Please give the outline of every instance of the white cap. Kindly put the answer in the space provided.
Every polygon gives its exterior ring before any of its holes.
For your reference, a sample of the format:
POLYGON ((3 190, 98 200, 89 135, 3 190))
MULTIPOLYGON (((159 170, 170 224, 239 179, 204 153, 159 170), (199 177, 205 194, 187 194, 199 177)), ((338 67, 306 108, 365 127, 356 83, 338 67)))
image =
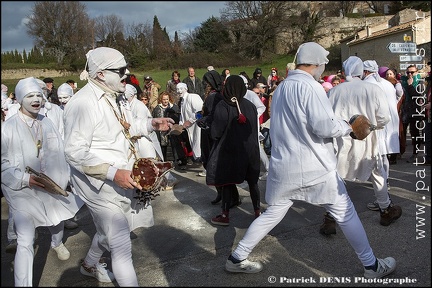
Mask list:
POLYGON ((34 77, 27 77, 29 78, 22 79, 18 82, 15 88, 15 93, 17 101, 21 104, 26 95, 30 93, 41 93, 44 97, 44 94, 41 88, 38 83, 34 77))
POLYGON ((379 68, 377 62, 374 60, 367 60, 363 62, 363 70, 368 71, 373 73, 375 73, 371 75, 376 79, 377 82, 379 82, 381 81, 381 78, 378 72, 379 70, 379 68))
POLYGON ((372 72, 377 73, 379 69, 377 62, 374 60, 367 60, 363 62, 363 70, 369 71, 372 72))
POLYGON ((126 84, 125 88, 126 88, 125 92, 124 93, 126 98, 129 100, 134 97, 137 93, 137 89, 132 85, 130 84, 126 84))
POLYGON ((57 96, 64 95, 72 97, 73 95, 73 88, 67 83, 63 83, 63 84, 59 86, 57 90, 57 96))
POLYGON ((187 90, 187 85, 184 83, 181 82, 177 84, 176 87, 177 88, 182 88, 187 90))
POLYGON ((89 51, 86 55, 87 61, 88 72, 91 78, 95 78, 96 74, 101 71, 107 69, 116 69, 128 66, 122 53, 115 49, 107 47, 99 47, 89 51))
POLYGON ((352 77, 361 76, 363 73, 363 63, 361 59, 359 57, 355 56, 351 56, 345 60, 342 65, 346 79, 348 82, 352 80, 352 77))
POLYGON ((317 65, 326 64, 330 61, 327 58, 329 51, 325 50, 322 46, 314 42, 306 42, 308 43, 301 44, 298 49, 297 52, 296 57, 296 64, 308 64, 317 65))

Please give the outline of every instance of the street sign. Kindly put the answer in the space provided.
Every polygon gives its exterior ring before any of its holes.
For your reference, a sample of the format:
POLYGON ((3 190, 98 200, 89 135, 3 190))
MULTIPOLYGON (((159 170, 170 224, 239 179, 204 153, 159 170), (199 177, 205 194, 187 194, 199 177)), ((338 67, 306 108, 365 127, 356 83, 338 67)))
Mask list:
POLYGON ((416 65, 417 69, 423 69, 425 65, 426 64, 421 64, 407 63, 403 64, 405 63, 400 63, 400 71, 404 71, 406 70, 408 66, 412 65, 416 65))
POLYGON ((398 43, 390 42, 387 47, 390 52, 393 53, 415 53, 417 48, 416 43, 409 42, 405 43, 398 43))
POLYGON ((400 57, 400 62, 418 61, 422 61, 423 57, 419 56, 415 56, 403 55, 398 56, 400 57))

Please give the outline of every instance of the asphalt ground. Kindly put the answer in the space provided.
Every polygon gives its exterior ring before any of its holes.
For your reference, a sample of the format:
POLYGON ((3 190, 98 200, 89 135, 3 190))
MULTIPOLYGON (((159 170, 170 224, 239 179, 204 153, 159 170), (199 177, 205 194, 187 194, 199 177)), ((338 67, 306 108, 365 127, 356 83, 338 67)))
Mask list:
MULTIPOLYGON (((241 239, 249 225, 254 219, 252 206, 247 186, 238 185, 243 204, 230 211, 230 225, 225 227, 211 224, 210 219, 220 213, 220 206, 209 203, 217 196, 215 189, 205 185, 205 178, 197 175, 203 168, 197 164, 187 166, 186 170, 173 170, 174 175, 181 181, 170 191, 164 191, 152 202, 156 224, 149 228, 139 228, 134 231, 137 237, 132 240, 134 266, 141 286, 153 287, 178 286, 209 286, 222 287, 229 286, 240 287, 249 286, 284 287, 288 286, 331 287, 361 286, 366 287, 431 287, 431 227, 430 166, 419 166, 405 161, 410 155, 406 153, 396 164, 390 166, 390 192, 393 202, 403 208, 403 214, 397 221, 386 227, 379 225, 379 212, 367 210, 366 204, 374 200, 371 182, 347 182, 348 191, 366 231, 372 247, 379 258, 391 256, 397 260, 397 267, 394 273, 381 280, 367 280, 363 278, 363 267, 338 226, 336 235, 324 236, 318 232, 323 219, 324 208, 296 201, 283 220, 257 245, 250 255, 250 260, 264 262, 264 270, 256 274, 229 273, 224 270, 224 264, 231 251, 241 239)), ((70 260, 60 261, 50 247, 50 235, 47 228, 39 226, 35 252, 33 286, 50 287, 116 287, 117 283, 99 283, 96 279, 79 274, 79 261, 85 257, 96 229, 87 208, 83 207, 75 217, 80 227, 73 230, 65 230, 64 243, 71 253, 70 260)), ((14 286, 13 273, 14 255, 5 253, 6 244, 7 210, 6 200, 1 198, 1 287, 14 286)), ((264 209, 265 207, 265 181, 259 181, 264 209)))

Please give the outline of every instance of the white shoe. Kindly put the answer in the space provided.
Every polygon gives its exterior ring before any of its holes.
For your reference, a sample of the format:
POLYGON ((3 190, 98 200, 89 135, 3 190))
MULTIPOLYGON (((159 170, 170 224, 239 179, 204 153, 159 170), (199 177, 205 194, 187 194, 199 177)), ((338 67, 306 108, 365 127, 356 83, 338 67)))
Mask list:
POLYGON ((242 261, 239 263, 235 263, 228 259, 225 265, 225 269, 230 272, 237 273, 256 273, 260 272, 263 268, 263 265, 259 262, 253 262, 246 259, 242 261))
POLYGON ((63 243, 62 242, 59 246, 51 248, 57 253, 58 259, 63 260, 68 260, 70 257, 70 253, 66 247, 65 247, 63 243))
POLYGON ((266 172, 261 176, 259 177, 260 178, 258 179, 263 181, 267 180, 268 172, 266 172))
POLYGON ((81 274, 92 277, 96 278, 99 282, 107 283, 111 283, 115 278, 113 273, 107 269, 106 270, 107 264, 105 263, 96 263, 94 266, 90 267, 86 265, 84 261, 83 262, 80 267, 80 270, 81 274))
POLYGON ((378 265, 376 270, 377 271, 364 269, 364 277, 368 279, 377 278, 381 278, 393 272, 396 268, 396 261, 395 259, 391 257, 386 257, 388 258, 381 259, 377 258, 378 265))
POLYGON ((71 220, 65 220, 64 223, 64 228, 72 230, 72 229, 76 229, 78 226, 79 225, 75 222, 71 220))
POLYGON ((206 171, 205 169, 197 174, 199 175, 197 176, 206 177, 206 171))

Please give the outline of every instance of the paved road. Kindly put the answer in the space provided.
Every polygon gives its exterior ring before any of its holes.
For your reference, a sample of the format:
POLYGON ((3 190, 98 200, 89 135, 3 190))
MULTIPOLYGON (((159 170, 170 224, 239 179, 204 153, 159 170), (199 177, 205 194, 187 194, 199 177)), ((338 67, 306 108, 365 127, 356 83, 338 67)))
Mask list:
MULTIPOLYGON (((257 274, 231 274, 224 271, 224 264, 229 253, 240 240, 254 218, 252 206, 247 189, 239 188, 243 204, 231 211, 230 227, 213 226, 209 220, 220 211, 220 207, 209 204, 216 194, 215 190, 205 185, 205 178, 197 176, 202 167, 189 165, 187 170, 174 170, 175 175, 181 182, 171 191, 165 191, 153 201, 155 224, 152 228, 140 228, 135 231, 137 238, 133 240, 133 258, 140 286, 297 286, 382 286, 384 282, 374 283, 364 283, 362 266, 338 226, 336 235, 325 237, 318 233, 324 210, 319 207, 297 201, 282 221, 259 243, 250 256, 250 260, 259 260, 265 263, 264 270, 257 274)), ((398 262, 397 270, 385 281, 402 282, 406 284, 390 284, 385 286, 431 287, 431 210, 430 191, 418 190, 423 180, 429 188, 430 182, 430 167, 419 167, 400 158, 397 164, 391 166, 390 179, 392 200, 403 208, 403 216, 389 227, 379 225, 379 213, 367 209, 366 204, 374 199, 371 182, 356 183, 347 181, 348 190, 368 235, 372 247, 378 257, 393 256, 398 262), (423 179, 421 172, 425 169, 427 175, 423 179)), ((66 261, 58 260, 54 251, 49 250, 50 235, 46 228, 37 228, 39 236, 36 242, 34 269, 34 286, 114 287, 117 283, 99 284, 95 279, 79 274, 79 261, 85 256, 95 231, 90 215, 85 207, 76 216, 79 228, 65 231, 65 244, 71 252, 71 258, 66 261)), ((1 286, 13 286, 13 255, 5 253, 7 216, 7 205, 2 197, 1 286)), ((260 181, 263 202, 266 182, 260 181)))

